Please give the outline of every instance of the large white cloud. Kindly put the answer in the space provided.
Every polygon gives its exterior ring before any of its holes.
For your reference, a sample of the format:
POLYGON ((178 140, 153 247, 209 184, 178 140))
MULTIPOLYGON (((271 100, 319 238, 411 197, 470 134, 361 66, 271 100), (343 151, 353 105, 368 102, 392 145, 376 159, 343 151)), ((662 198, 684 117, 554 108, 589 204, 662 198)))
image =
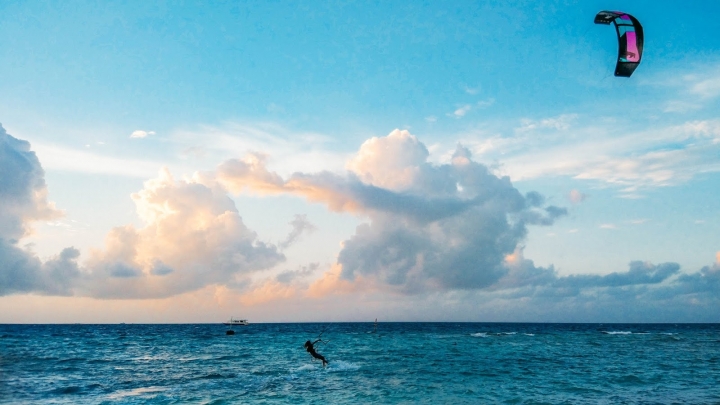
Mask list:
POLYGON ((34 152, 30 150, 30 143, 14 138, 0 125, 0 238, 10 242, 16 241, 30 232, 29 224, 33 221, 53 219, 62 214, 47 199, 47 189, 44 178, 44 172, 34 152))
POLYGON ((260 241, 256 233, 245 226, 233 202, 222 187, 203 184, 195 180, 175 180, 167 169, 163 169, 158 178, 147 181, 143 190, 132 195, 140 217, 146 225, 138 229, 131 225, 115 228, 107 235, 104 249, 92 252, 87 264, 88 274, 82 286, 85 294, 100 297, 126 298, 131 297, 163 297, 197 289, 212 284, 242 284, 243 277, 252 272, 267 269, 284 260, 276 246, 260 241))
POLYGON ((248 189, 262 193, 291 193, 325 204, 332 210, 358 213, 368 217, 369 222, 358 227, 356 233, 344 242, 338 257, 342 278, 349 281, 361 276, 409 293, 426 290, 468 289, 481 288, 492 284, 504 274, 503 260, 525 237, 527 224, 548 225, 567 212, 563 207, 542 207, 542 198, 537 192, 524 196, 514 188, 508 177, 496 177, 484 166, 472 160, 469 150, 459 145, 449 164, 434 165, 427 161, 428 153, 424 145, 408 132, 397 130, 382 138, 373 138, 364 143, 355 157, 348 162, 350 172, 343 176, 326 172, 311 174, 295 173, 286 180, 266 168, 262 159, 251 156, 242 160, 230 160, 219 166, 217 180, 236 193, 248 189))
MULTIPOLYGON (((54 219, 61 214, 48 200, 43 170, 29 143, 10 136, 0 126, 0 295, 19 293, 36 293, 56 295, 85 295, 103 298, 135 298, 166 297, 214 284, 241 285, 247 281, 242 278, 252 272, 269 268, 285 259, 276 246, 260 241, 255 232, 247 228, 226 191, 213 182, 206 185, 196 179, 175 181, 167 169, 163 169, 158 178, 147 181, 144 189, 132 195, 140 218, 146 225, 140 228, 130 225, 114 228, 107 235, 104 248, 90 252, 90 259, 81 267, 77 262, 81 252, 68 247, 55 257, 43 262, 30 250, 17 246, 20 239, 30 233, 30 226, 34 221, 54 219)), ((312 227, 300 217, 286 244, 291 244, 303 230, 312 227)))
POLYGON ((407 131, 394 130, 386 137, 374 137, 366 141, 355 156, 348 161, 347 168, 357 174, 363 182, 394 191, 404 191, 415 183, 429 155, 427 148, 407 131))
POLYGON ((78 275, 77 263, 78 251, 72 248, 68 248, 55 258, 43 263, 31 252, 18 246, 19 240, 33 231, 30 226, 33 221, 54 219, 62 215, 47 198, 47 189, 44 178, 44 172, 34 152, 30 151, 30 143, 11 137, 0 124, 0 295, 30 292, 64 295, 69 294, 72 282, 78 275))

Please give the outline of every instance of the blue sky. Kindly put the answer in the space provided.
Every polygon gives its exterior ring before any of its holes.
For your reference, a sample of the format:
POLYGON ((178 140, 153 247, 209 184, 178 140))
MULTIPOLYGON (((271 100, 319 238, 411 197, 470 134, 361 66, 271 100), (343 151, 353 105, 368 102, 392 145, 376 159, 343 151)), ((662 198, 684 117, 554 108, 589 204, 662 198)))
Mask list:
POLYGON ((0 4, 0 120, 3 140, 0 236, 5 257, 0 264, 0 322, 50 322, 62 307, 62 322, 166 322, 214 321, 234 315, 258 321, 351 320, 588 321, 720 321, 712 310, 720 299, 720 108, 720 40, 715 19, 720 5, 706 2, 678 5, 664 2, 429 2, 425 4, 346 2, 261 4, 230 2, 172 4, 26 1, 0 4), (630 79, 612 77, 618 44, 613 28, 592 23, 599 10, 623 10, 639 18, 645 29, 645 50, 641 64, 630 79))

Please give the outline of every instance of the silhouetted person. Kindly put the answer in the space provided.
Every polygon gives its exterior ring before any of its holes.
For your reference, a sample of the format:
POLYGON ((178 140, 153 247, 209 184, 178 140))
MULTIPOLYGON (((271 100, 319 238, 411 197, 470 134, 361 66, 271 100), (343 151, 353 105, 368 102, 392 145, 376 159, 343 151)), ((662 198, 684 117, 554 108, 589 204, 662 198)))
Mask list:
POLYGON ((323 367, 329 362, 320 354, 316 352, 314 348, 314 344, 315 344, 323 341, 320 339, 318 339, 313 342, 309 340, 305 342, 304 346, 307 352, 311 354, 314 358, 319 359, 322 361, 323 367))

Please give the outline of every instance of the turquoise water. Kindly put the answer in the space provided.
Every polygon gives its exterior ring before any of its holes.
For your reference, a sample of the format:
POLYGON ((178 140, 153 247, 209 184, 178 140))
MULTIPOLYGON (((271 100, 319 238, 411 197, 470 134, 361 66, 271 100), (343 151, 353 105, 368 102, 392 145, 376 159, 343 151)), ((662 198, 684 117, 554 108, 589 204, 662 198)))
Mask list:
POLYGON ((34 403, 87 404, 108 403, 153 404, 311 403, 326 404, 351 403, 393 404, 397 403, 618 404, 720 404, 720 325, 543 324, 473 323, 380 323, 376 334, 371 323, 304 324, 256 324, 235 328, 236 335, 226 335, 223 325, 205 324, 171 325, 0 325, 0 404, 34 403), (301 348, 306 339, 314 339, 321 331, 329 343, 316 347, 331 363, 324 368, 301 348))

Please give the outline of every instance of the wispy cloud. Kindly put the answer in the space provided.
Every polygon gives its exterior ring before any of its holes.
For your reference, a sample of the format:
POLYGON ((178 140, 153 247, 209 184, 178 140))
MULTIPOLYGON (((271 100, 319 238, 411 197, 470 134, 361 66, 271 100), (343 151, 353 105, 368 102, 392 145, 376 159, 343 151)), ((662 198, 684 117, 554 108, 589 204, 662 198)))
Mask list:
POLYGON ((474 95, 478 94, 481 91, 482 87, 480 86, 474 87, 464 86, 464 90, 467 94, 474 95))
POLYGON ((572 203, 577 204, 581 203, 587 199, 587 195, 575 189, 572 189, 568 194, 568 198, 572 203))
POLYGON ((716 71, 714 77, 704 78, 697 81, 692 84, 689 89, 689 93, 698 96, 703 99, 713 99, 720 96, 720 74, 716 71))
POLYGON ((478 101, 475 105, 479 108, 486 108, 491 106, 495 103, 495 99, 493 98, 487 98, 489 99, 478 101))
POLYGON ((567 130, 577 118, 578 114, 564 114, 556 117, 546 118, 537 120, 527 119, 522 119, 520 127, 516 128, 516 132, 524 132, 541 129, 567 130))
POLYGON ((323 170, 342 171, 351 153, 338 150, 337 141, 325 134, 308 131, 294 131, 278 124, 258 122, 251 123, 241 122, 228 122, 218 126, 206 125, 176 130, 171 135, 173 142, 182 145, 182 149, 195 148, 203 152, 203 159, 214 164, 232 157, 243 156, 250 152, 273 151, 271 156, 273 168, 282 174, 290 174, 296 171, 318 171, 323 170))
POLYGON ((303 233, 309 233, 314 232, 317 228, 311 223, 307 220, 307 216, 303 214, 296 214, 294 219, 290 223, 293 229, 287 236, 287 237, 277 245, 282 250, 286 249, 297 241, 303 233))
POLYGON ((451 113, 448 113, 447 116, 459 119, 460 118, 464 117, 472 108, 473 107, 469 104, 464 104, 466 105, 461 106, 451 113))
MULTIPOLYGON (((720 171, 720 161, 716 158, 720 153, 720 119, 693 120, 671 125, 652 123, 650 127, 640 130, 614 129, 630 124, 617 119, 608 121, 607 125, 580 115, 568 115, 538 120, 524 120, 514 133, 502 132, 495 134, 464 135, 473 151, 482 155, 484 160, 495 160, 500 162, 500 173, 508 175, 515 181, 554 176, 566 176, 581 180, 588 180, 615 187, 621 196, 628 198, 640 197, 642 189, 677 185, 690 180, 700 174, 720 171)), ((444 145, 446 151, 452 151, 451 145, 444 145)))
POLYGON ((159 163, 134 159, 127 159, 98 154, 83 150, 74 149, 58 145, 35 142, 33 147, 42 161, 45 168, 52 170, 86 173, 108 174, 122 176, 142 178, 148 178, 154 175, 163 164, 159 163))
POLYGON ((720 64, 716 62, 710 62, 695 67, 690 73, 671 70, 663 73, 656 77, 647 80, 644 84, 660 89, 665 89, 669 94, 665 95, 668 99, 664 102, 664 112, 677 113, 686 113, 716 106, 715 102, 720 95, 720 64))

